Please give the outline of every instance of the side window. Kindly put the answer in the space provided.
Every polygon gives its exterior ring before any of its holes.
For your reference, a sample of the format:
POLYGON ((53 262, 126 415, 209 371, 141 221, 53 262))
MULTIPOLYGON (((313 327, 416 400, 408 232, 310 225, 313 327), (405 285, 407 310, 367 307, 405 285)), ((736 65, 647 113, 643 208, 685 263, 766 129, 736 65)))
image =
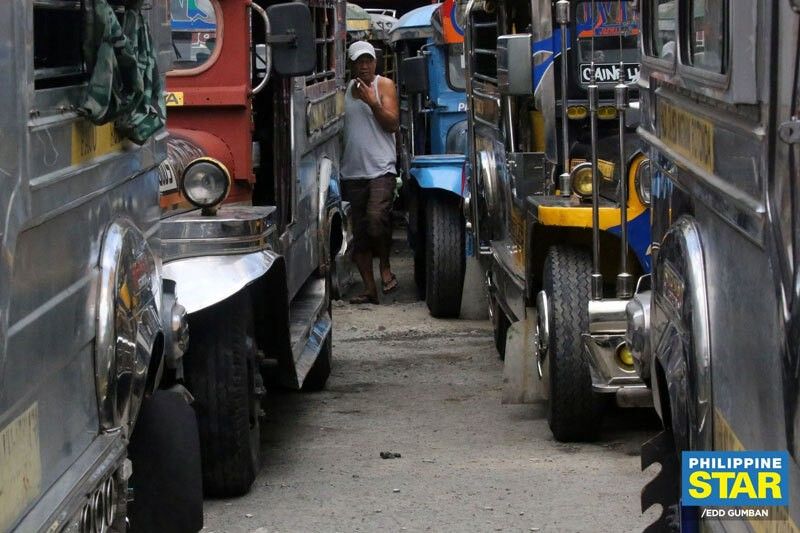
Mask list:
POLYGON ((726 59, 728 26, 727 15, 727 0, 690 0, 687 4, 686 43, 683 62, 688 65, 719 74, 724 74, 727 70, 727 63, 726 59))
POLYGON ((215 49, 222 44, 218 42, 217 21, 217 6, 215 0, 170 0, 173 49, 175 56, 173 67, 177 70, 185 70, 197 68, 210 61, 215 49))
POLYGON ((496 18, 494 13, 489 13, 482 11, 478 11, 473 14, 473 34, 474 38, 473 53, 473 73, 475 78, 497 86, 497 59, 496 44, 498 35, 496 18))
POLYGON ((305 78, 306 87, 312 85, 335 78, 336 59, 335 54, 335 11, 333 7, 311 7, 312 19, 315 31, 316 52, 317 64, 313 73, 305 78))
POLYGON ((647 19, 645 24, 646 34, 643 38, 645 53, 649 56, 672 62, 675 58, 677 49, 676 42, 677 16, 677 0, 652 0, 649 4, 645 15, 647 19))
POLYGON ((80 2, 57 0, 49 2, 36 2, 33 7, 34 29, 33 48, 34 62, 34 86, 35 90, 75 85, 85 82, 88 76, 82 50, 84 18, 80 2))

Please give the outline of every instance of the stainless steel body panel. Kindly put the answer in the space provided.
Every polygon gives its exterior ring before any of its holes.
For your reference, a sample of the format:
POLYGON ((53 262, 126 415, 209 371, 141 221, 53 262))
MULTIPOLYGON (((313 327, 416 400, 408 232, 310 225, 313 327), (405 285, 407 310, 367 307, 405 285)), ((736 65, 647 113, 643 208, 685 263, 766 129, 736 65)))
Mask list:
POLYGON ((772 3, 731 0, 726 31, 731 44, 725 74, 708 76, 683 64, 683 55, 669 61, 651 57, 644 61, 640 87, 643 97, 641 134, 648 144, 654 168, 652 246, 654 257, 649 353, 642 353, 642 370, 649 371, 658 412, 675 436, 675 453, 688 449, 745 450, 789 450, 790 500, 787 516, 794 530, 800 522, 798 447, 798 344, 800 296, 797 225, 800 197, 797 193, 798 145, 781 140, 779 129, 797 113, 798 34, 800 18, 787 0, 772 3), (696 143, 679 142, 688 127, 696 136, 696 143), (753 57, 768 58, 756 64, 753 57))
POLYGON ((176 260, 166 264, 163 271, 164 278, 173 280, 177 283, 176 295, 188 314, 194 313, 218 303, 239 291, 268 272, 279 255, 269 249, 244 255, 226 255, 191 257, 176 260), (213 279, 214 283, 209 283, 209 279, 213 279))
MULTIPOLYGON (((102 243, 108 227, 116 220, 126 220, 145 236, 156 257, 160 250, 157 166, 165 151, 160 135, 140 147, 118 140, 110 130, 91 126, 69 109, 77 104, 85 85, 35 90, 33 57, 34 43, 33 2, 15 1, 0 4, 0 68, 5 74, 0 81, 0 91, 4 96, 4 110, 0 117, 0 340, 0 433, 8 429, 29 409, 36 408, 35 423, 26 430, 36 446, 28 448, 23 474, 27 476, 27 493, 5 478, 2 498, 13 498, 0 503, 0 529, 17 527, 22 531, 35 531, 70 519, 85 501, 85 496, 102 477, 121 466, 125 451, 125 432, 101 433, 94 362, 101 274, 99 265, 102 243)), ((167 15, 160 4, 149 13, 154 20, 167 15)))

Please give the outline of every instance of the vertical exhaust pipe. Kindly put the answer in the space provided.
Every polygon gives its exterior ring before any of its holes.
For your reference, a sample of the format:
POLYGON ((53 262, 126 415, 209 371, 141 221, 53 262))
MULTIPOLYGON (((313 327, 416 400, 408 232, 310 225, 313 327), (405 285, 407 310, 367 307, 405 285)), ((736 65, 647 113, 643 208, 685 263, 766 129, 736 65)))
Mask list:
POLYGON ((624 146, 626 111, 629 104, 628 86, 623 81, 624 64, 620 61, 620 81, 615 87, 615 105, 618 113, 619 127, 618 138, 619 136, 620 200, 621 250, 620 265, 620 272, 617 277, 616 284, 616 297, 622 299, 630 299, 633 295, 633 279, 628 270, 628 239, 627 216, 628 182, 627 165, 624 146))
POLYGON ((594 63, 592 60, 592 82, 588 87, 588 92, 590 115, 590 121, 592 180, 592 248, 593 270, 591 278, 591 299, 600 301, 603 297, 603 280, 599 265, 600 257, 599 199, 599 183, 597 146, 598 142, 598 123, 599 89, 594 76, 594 63))
POLYGON ((568 100, 568 27, 570 20, 570 4, 569 0, 558 0, 555 7, 557 21, 560 26, 561 36, 561 92, 562 114, 562 172, 559 178, 559 188, 561 196, 566 197, 570 196, 571 192, 571 186, 569 162, 569 149, 568 118, 567 114, 568 100))

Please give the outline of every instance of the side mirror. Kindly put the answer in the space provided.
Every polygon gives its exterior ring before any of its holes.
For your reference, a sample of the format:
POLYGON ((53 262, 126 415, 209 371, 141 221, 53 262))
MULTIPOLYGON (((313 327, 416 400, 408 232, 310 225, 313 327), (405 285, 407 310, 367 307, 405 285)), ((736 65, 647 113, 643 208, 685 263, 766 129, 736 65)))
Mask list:
POLYGON ((499 90, 502 95, 533 95, 532 34, 500 35, 497 40, 497 74, 499 90))
POLYGON ((314 29, 309 6, 299 3, 284 3, 270 6, 265 10, 269 20, 270 30, 267 39, 272 51, 272 67, 275 73, 281 76, 297 76, 311 74, 314 70, 317 62, 314 29))
POLYGON ((401 80, 406 92, 411 94, 420 93, 427 94, 429 81, 428 79, 427 60, 426 56, 416 56, 403 59, 401 66, 401 80))

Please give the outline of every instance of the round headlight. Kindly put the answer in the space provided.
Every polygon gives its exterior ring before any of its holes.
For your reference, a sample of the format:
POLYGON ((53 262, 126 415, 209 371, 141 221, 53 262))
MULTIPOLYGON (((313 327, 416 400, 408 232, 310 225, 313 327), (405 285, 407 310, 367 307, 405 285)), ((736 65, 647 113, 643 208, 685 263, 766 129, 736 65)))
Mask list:
POLYGON ((651 170, 651 163, 649 159, 645 159, 640 164, 636 172, 635 179, 635 187, 640 200, 645 206, 650 206, 651 202, 652 175, 651 170))
POLYGON ((572 189, 578 196, 584 199, 590 198, 592 194, 592 164, 588 162, 577 165, 572 171, 571 174, 572 189))
POLYGON ((186 167, 181 182, 181 189, 185 198, 194 205, 201 208, 211 208, 223 202, 230 189, 231 181, 229 172, 223 164, 211 158, 204 157, 194 161, 186 167))

